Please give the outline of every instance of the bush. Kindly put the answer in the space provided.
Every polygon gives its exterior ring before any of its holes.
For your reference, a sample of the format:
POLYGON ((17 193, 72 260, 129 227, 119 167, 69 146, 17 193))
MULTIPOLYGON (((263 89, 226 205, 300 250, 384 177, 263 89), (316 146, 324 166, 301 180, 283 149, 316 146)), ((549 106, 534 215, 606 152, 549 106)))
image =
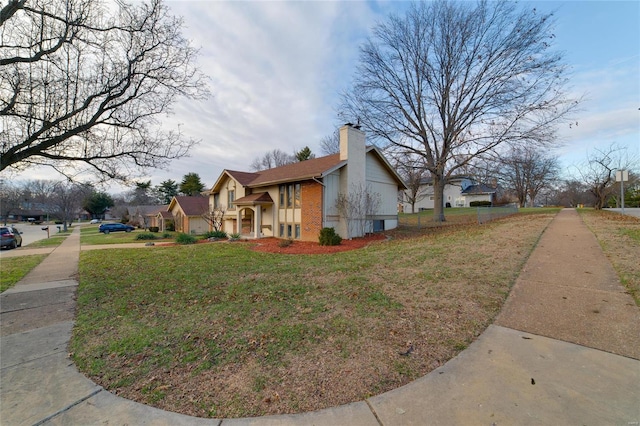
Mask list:
POLYGON ((164 234, 163 232, 162 238, 166 239, 171 238, 172 238, 173 235, 171 233, 167 232, 165 232, 164 234))
POLYGON ((176 243, 181 245, 194 244, 198 241, 197 240, 194 236, 188 234, 182 233, 181 233, 177 235, 176 239, 176 243))
POLYGON ((159 227, 155 226, 151 227, 149 227, 149 231, 153 233, 155 233, 159 232, 159 227))
POLYGON ((209 231, 203 235, 203 238, 206 239, 212 238, 221 239, 227 238, 227 234, 223 231, 209 231))
POLYGON ((319 236, 319 244, 325 246, 332 246, 341 244, 342 238, 337 233, 336 235, 335 229, 331 227, 332 228, 325 228, 321 229, 319 236))
POLYGON ((483 201, 474 201, 470 202, 469 206, 472 207, 491 207, 492 205, 491 201, 485 200, 483 201))
POLYGON ((293 244, 293 240, 291 239, 283 239, 279 241, 278 246, 281 248, 283 248, 291 246, 293 244))
POLYGON ((137 234, 135 238, 137 240, 154 240, 159 238, 155 235, 151 233, 139 233, 141 234, 137 234))
POLYGON ((229 239, 232 240, 239 240, 241 238, 241 234, 239 233, 233 233, 229 235, 229 239))

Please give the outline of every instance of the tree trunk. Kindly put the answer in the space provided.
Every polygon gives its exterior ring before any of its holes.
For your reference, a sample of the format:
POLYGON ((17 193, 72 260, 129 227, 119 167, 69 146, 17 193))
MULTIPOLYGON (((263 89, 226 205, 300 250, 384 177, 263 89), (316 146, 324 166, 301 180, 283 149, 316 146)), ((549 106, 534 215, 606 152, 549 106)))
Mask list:
POLYGON ((433 184, 434 188, 434 211, 433 220, 438 223, 445 222, 444 207, 444 193, 445 181, 444 176, 432 173, 433 184))

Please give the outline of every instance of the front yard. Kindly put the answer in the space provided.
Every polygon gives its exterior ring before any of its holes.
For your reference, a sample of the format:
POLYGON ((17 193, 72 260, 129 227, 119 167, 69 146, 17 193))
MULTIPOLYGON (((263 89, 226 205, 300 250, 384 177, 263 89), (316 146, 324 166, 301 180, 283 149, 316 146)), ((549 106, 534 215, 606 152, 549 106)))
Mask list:
MULTIPOLYGON (((131 232, 112 232, 108 234, 100 233, 99 230, 99 225, 92 225, 90 226, 84 226, 81 230, 81 244, 84 245, 120 244, 127 243, 135 243, 146 242, 143 240, 138 240, 137 236, 143 233, 148 234, 149 232, 143 230, 137 229, 131 232)), ((173 242, 177 233, 173 232, 156 232, 158 233, 151 233, 159 239, 154 241, 161 242, 173 242)))
POLYGON ((202 417, 239 417, 313 410, 360 400, 406 384, 443 364, 473 341, 494 320, 522 266, 556 211, 540 211, 527 215, 522 214, 481 226, 460 224, 431 231, 420 237, 372 243, 369 247, 344 253, 317 255, 292 255, 255 252, 246 244, 210 244, 137 250, 133 249, 81 252, 77 316, 71 346, 75 363, 93 380, 116 394, 164 409, 202 417))

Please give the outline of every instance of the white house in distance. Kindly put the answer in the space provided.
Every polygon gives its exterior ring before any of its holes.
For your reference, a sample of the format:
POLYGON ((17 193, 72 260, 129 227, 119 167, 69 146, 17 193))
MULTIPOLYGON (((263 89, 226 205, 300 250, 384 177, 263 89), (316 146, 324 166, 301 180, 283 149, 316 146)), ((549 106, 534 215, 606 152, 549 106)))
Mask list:
MULTIPOLYGON (((477 201, 485 201, 495 203, 496 188, 485 184, 479 183, 469 176, 455 176, 450 178, 445 186, 443 195, 444 197, 445 207, 470 207, 470 203, 477 201)), ((422 210, 434 208, 434 189, 431 178, 426 178, 421 181, 419 194, 414 207, 416 212, 422 210)), ((401 206, 404 213, 412 213, 412 207, 405 194, 401 206)))
POLYGON ((355 126, 348 124, 340 128, 340 153, 308 160, 257 172, 224 170, 210 190, 209 207, 211 211, 224 212, 221 229, 229 234, 237 233, 246 238, 273 237, 317 241, 320 231, 324 227, 333 227, 340 236, 347 238, 363 236, 363 232, 380 231, 396 228, 398 223, 397 202, 398 193, 407 187, 377 147, 366 147, 364 133, 355 126), (348 218, 338 210, 337 202, 341 193, 351 200, 357 199, 364 191, 379 200, 378 208, 363 217, 348 218), (352 227, 354 221, 367 225, 363 227, 352 227))

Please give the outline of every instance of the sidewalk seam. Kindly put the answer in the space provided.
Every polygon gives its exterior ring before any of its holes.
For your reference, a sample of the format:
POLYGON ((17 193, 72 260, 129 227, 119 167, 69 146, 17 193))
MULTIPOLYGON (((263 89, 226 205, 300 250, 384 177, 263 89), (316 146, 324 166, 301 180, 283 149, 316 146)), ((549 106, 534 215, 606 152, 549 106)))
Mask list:
POLYGON ((375 418, 377 422, 380 426, 384 426, 377 413, 371 404, 368 398, 364 400, 366 401, 365 402, 369 408, 375 418))
POLYGON ((47 358, 51 356, 62 354, 66 353, 66 348, 60 349, 56 348, 50 352, 46 353, 34 358, 25 359, 18 363, 4 366, 0 367, 0 371, 11 369, 15 368, 47 358))
POLYGON ((0 314, 10 313, 21 312, 30 310, 35 309, 42 309, 43 307, 47 307, 51 306, 53 307, 58 305, 67 304, 75 301, 71 300, 73 301, 67 301, 56 303, 51 304, 34 306, 17 309, 13 310, 9 310, 0 312, 0 314))
POLYGON ((57 416, 67 411, 85 401, 103 391, 104 389, 101 387, 92 392, 86 396, 67 406, 61 409, 55 413, 33 424, 33 426, 38 426, 42 425, 57 416))

